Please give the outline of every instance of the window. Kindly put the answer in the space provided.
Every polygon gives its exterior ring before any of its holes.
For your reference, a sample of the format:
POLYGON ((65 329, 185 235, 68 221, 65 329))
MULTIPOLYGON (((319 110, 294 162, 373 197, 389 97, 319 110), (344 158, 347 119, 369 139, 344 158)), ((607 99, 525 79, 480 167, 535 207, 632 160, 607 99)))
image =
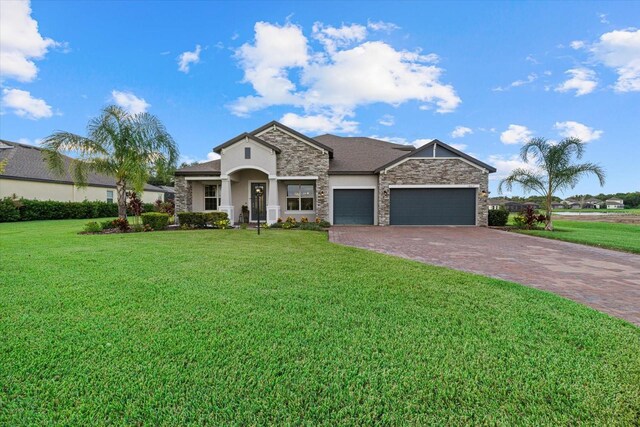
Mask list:
POLYGON ((205 210, 218 210, 220 203, 220 189, 218 185, 205 185, 204 200, 205 210))
POLYGON ((291 184, 287 186, 287 211, 314 211, 314 185, 310 184, 291 184))
POLYGON ((245 159, 251 159, 251 147, 245 147, 244 151, 245 159))
POLYGON ((114 194, 112 190, 107 190, 106 193, 106 199, 107 203, 113 203, 113 196, 114 194))

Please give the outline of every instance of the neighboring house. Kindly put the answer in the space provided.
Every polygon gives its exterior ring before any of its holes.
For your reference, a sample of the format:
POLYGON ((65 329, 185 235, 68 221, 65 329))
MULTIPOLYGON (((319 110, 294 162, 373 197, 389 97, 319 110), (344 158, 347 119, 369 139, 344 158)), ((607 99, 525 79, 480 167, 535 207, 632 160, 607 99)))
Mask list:
MULTIPOLYGON (((61 177, 53 173, 46 165, 41 148, 29 145, 0 140, 0 161, 7 161, 4 170, 0 175, 0 198, 13 197, 42 200, 65 201, 99 201, 116 202, 117 197, 116 193, 115 178, 95 173, 88 173, 88 187, 77 189, 69 172, 69 164, 72 159, 65 156, 67 173, 61 177)), ((151 185, 146 185, 142 197, 143 202, 152 203, 159 199, 164 200, 165 190, 151 185)))
POLYGON ((506 210, 510 212, 520 212, 524 209, 524 205, 520 202, 512 201, 506 201, 503 206, 506 210))
POLYGON ((551 205, 552 209, 560 209, 565 208, 565 204, 561 202, 552 202, 551 205))
POLYGON ((157 187, 161 189, 164 193, 164 201, 174 200, 175 198, 175 188, 170 186, 159 185, 155 187, 157 187))
POLYGON ((579 209, 581 208, 581 204, 579 200, 570 198, 567 199, 563 201, 563 202, 566 208, 571 209, 579 209))
POLYGON ((604 206, 604 205, 603 201, 598 199, 592 198, 585 200, 583 207, 589 209, 599 209, 604 206))
POLYGON ((607 210, 608 209, 624 209, 624 202, 622 199, 614 198, 612 199, 607 199, 605 202, 607 210))
POLYGON ((541 206, 537 203, 533 202, 524 202, 522 204, 524 208, 530 207, 534 209, 534 210, 538 210, 540 207, 541 206))
POLYGON ((496 169, 437 140, 418 148, 362 137, 344 137, 325 135, 311 138, 274 121, 248 133, 244 133, 214 148, 220 159, 179 169, 175 172, 176 212, 221 210, 228 213, 233 224, 240 219, 243 204, 248 206, 250 221, 264 220, 270 224, 281 218, 293 217, 299 220, 305 216, 310 222, 317 218, 326 219, 333 224, 392 225, 487 225, 488 175, 496 169), (258 200, 257 194, 260 190, 265 195, 258 200))
POLYGON ((488 209, 491 210, 495 210, 499 209, 504 208, 505 203, 509 202, 508 201, 507 199, 499 198, 490 198, 488 201, 488 209))

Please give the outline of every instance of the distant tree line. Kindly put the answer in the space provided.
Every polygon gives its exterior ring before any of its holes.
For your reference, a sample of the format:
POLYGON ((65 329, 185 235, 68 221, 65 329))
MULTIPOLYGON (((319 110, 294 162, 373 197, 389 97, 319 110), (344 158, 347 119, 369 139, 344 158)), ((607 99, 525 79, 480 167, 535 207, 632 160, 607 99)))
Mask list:
MULTIPOLYGON (((595 195, 589 194, 579 194, 566 197, 566 199, 585 200, 593 198, 604 201, 608 199, 622 199, 626 208, 640 208, 640 192, 629 192, 627 193, 600 193, 595 195)), ((508 200, 520 202, 533 202, 542 205, 546 199, 542 196, 530 196, 528 197, 514 196, 512 197, 504 197, 505 200, 508 200)), ((551 198, 553 202, 560 202, 564 200, 559 197, 555 196, 551 198)))

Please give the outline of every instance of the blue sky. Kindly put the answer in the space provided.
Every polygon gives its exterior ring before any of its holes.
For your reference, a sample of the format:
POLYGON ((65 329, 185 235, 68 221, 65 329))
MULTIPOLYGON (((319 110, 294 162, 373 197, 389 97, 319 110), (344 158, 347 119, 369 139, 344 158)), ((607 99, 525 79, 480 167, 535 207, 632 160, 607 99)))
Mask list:
MULTIPOLYGON (((149 111, 162 119, 177 142, 184 160, 207 160, 212 147, 275 118, 311 136, 326 133, 369 136, 416 145, 437 137, 499 168, 491 187, 494 196, 498 179, 520 164, 516 155, 523 140, 536 135, 557 140, 569 134, 589 141, 585 160, 598 162, 608 171, 604 192, 640 190, 638 166, 640 123, 640 2, 397 2, 349 3, 327 2, 38 2, 27 3, 3 1, 0 28, 2 82, 0 138, 33 143, 58 129, 84 134, 85 123, 105 105, 116 102, 134 111, 149 111)), ((600 193, 596 178, 586 178, 571 193, 600 193)))

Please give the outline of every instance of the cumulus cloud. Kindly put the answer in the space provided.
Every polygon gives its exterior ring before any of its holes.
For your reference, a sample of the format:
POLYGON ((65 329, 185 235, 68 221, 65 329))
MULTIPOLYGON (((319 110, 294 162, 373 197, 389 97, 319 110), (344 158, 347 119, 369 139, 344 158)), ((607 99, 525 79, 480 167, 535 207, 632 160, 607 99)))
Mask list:
POLYGON ((563 122, 556 122, 553 128, 557 129, 559 134, 564 137, 576 137, 585 142, 599 139, 604 132, 601 130, 596 130, 581 123, 574 121, 567 121, 563 122))
POLYGON ((522 144, 531 139, 533 135, 531 131, 525 126, 513 124, 510 124, 507 130, 506 130, 501 133, 500 140, 505 144, 522 144))
POLYGON ((147 111, 150 106, 143 98, 140 98, 130 92, 127 92, 114 90, 111 92, 112 96, 112 100, 119 106, 123 108, 132 114, 143 113, 147 111))
POLYGON ((469 146, 466 144, 447 144, 454 148, 461 151, 463 151, 469 146))
POLYGON ((570 47, 576 50, 583 48, 585 46, 585 42, 584 41, 576 40, 577 41, 573 41, 570 43, 570 47))
POLYGON ((381 21, 369 21, 367 25, 368 28, 374 31, 383 31, 388 33, 397 30, 401 28, 397 25, 393 23, 381 21))
POLYGON ((614 90, 618 92, 631 92, 640 91, 640 30, 627 29, 629 30, 618 30, 609 32, 602 35, 597 43, 591 46, 590 50, 594 58, 606 66, 614 69, 619 76, 614 86, 614 90))
POLYGON ((564 72, 572 77, 555 88, 555 91, 560 92, 565 92, 573 90, 576 90, 575 96, 581 96, 592 92, 596 87, 598 83, 597 82, 594 71, 586 68, 574 68, 564 72))
POLYGON ((521 168, 536 171, 535 167, 530 163, 523 162, 519 155, 510 155, 510 156, 498 154, 488 156, 486 160, 488 164, 492 165, 497 169, 496 173, 490 175, 489 180, 500 180, 506 178, 515 169, 521 168))
POLYGON ((51 117, 53 115, 52 108, 42 99, 35 98, 27 91, 16 89, 3 88, 2 93, 2 106, 11 110, 18 116, 34 120, 51 117))
POLYGON ((57 45, 55 41, 49 38, 45 38, 39 33, 38 24, 31 16, 31 9, 29 1, 0 1, 0 75, 2 79, 11 78, 23 82, 29 82, 36 78, 38 71, 34 61, 44 58, 49 49, 57 45))
POLYGON ((178 66, 179 71, 186 73, 190 72, 190 65, 199 63, 200 59, 201 47, 200 45, 196 45, 195 51, 188 51, 184 52, 178 56, 178 62, 179 68, 178 66))
POLYGON ((289 119, 315 126, 321 122, 328 126, 324 131, 331 131, 341 128, 353 129, 354 121, 345 119, 354 117, 356 109, 361 106, 376 103, 384 103, 396 106, 409 101, 417 101, 426 107, 434 106, 437 112, 443 113, 455 110, 461 101, 452 86, 441 82, 443 70, 435 65, 438 59, 437 55, 395 49, 387 43, 367 40, 367 27, 357 24, 333 27, 318 23, 314 24, 311 37, 320 44, 321 50, 314 50, 309 40, 305 36, 301 27, 291 23, 277 25, 259 21, 255 26, 255 41, 243 44, 236 52, 236 57, 244 73, 244 82, 252 85, 255 94, 239 98, 229 106, 233 113, 240 116, 246 116, 257 110, 278 105, 287 105, 304 110, 304 115, 290 113, 289 119), (322 115, 327 120, 319 120, 322 115))
POLYGON ((454 138, 461 138, 468 134, 472 134, 473 130, 470 128, 462 126, 457 126, 451 133, 451 137, 454 138))
POLYGON ((343 115, 332 115, 318 114, 300 115, 293 113, 287 113, 281 117, 280 122, 285 125, 303 132, 317 133, 326 132, 352 133, 357 131, 358 122, 349 120, 343 115))
POLYGON ((411 140, 403 137, 383 136, 373 135, 369 137, 371 138, 386 141, 392 143, 404 145, 411 145, 417 148, 432 142, 435 138, 420 138, 411 140))
POLYGON ((387 115, 383 115, 379 120, 378 123, 384 126, 393 126, 395 123, 395 119, 392 115, 386 114, 387 115))

